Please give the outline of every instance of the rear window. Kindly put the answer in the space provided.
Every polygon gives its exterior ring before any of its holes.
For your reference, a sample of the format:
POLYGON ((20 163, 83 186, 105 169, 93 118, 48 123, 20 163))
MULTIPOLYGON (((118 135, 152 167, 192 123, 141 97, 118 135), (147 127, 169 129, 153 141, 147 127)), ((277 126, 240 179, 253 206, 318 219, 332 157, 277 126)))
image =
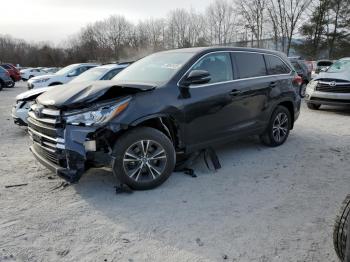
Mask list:
POLYGON ((266 76, 267 72, 265 63, 264 58, 262 54, 254 53, 235 52, 233 55, 234 56, 238 71, 239 71, 240 78, 248 78, 253 77, 266 76))
MULTIPOLYGON (((269 75, 286 74, 287 74, 291 71, 287 65, 278 57, 273 55, 265 55, 266 61, 268 65, 268 71, 269 75)), ((295 69, 299 70, 303 70, 297 62, 294 62, 297 64, 298 68, 295 69)))
POLYGON ((317 61, 317 66, 320 67, 325 67, 330 66, 334 63, 330 61, 319 61, 318 63, 317 61))
POLYGON ((0 66, 6 69, 12 69, 9 65, 3 64, 5 65, 2 65, 0 66))

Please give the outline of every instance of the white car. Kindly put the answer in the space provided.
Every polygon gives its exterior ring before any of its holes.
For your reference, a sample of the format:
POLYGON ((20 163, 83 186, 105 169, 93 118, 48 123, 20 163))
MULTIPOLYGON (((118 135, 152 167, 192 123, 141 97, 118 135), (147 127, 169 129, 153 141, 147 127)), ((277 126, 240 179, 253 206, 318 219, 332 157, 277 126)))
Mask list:
POLYGON ((47 72, 39 68, 30 68, 28 69, 22 69, 20 72, 22 80, 24 80, 25 81, 37 76, 39 76, 47 74, 47 72))
MULTIPOLYGON (((52 88, 61 88, 58 86, 49 86, 51 87, 36 88, 32 90, 27 91, 20 94, 16 97, 16 102, 12 109, 12 116, 14 123, 20 126, 27 126, 28 124, 27 120, 30 107, 38 96, 52 88)), ((131 63, 122 63, 120 64, 113 64, 105 65, 93 68, 83 73, 69 83, 76 83, 93 81, 100 80, 109 80, 111 79, 131 63)))
POLYGON ((38 88, 43 87, 65 84, 69 82, 82 73, 94 67, 98 66, 98 64, 88 63, 83 63, 81 64, 73 64, 63 68, 55 73, 56 74, 48 74, 36 77, 31 78, 28 82, 28 89, 38 88))

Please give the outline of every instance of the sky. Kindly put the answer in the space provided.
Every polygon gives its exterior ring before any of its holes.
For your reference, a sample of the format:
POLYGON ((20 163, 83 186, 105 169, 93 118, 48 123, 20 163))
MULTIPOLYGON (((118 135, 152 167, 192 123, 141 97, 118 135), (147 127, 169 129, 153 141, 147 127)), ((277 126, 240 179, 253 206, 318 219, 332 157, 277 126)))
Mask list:
POLYGON ((0 21, 0 34, 8 34, 16 38, 20 38, 32 42, 37 42, 41 41, 50 42, 55 45, 59 45, 70 36, 78 32, 80 28, 90 23, 107 18, 111 15, 124 15, 129 21, 137 23, 140 20, 151 18, 158 18, 165 17, 170 10, 177 8, 193 9, 200 12, 204 10, 213 0, 174 0, 170 1, 166 0, 13 0, 1 0, 0 6, 1 10, 0 21))

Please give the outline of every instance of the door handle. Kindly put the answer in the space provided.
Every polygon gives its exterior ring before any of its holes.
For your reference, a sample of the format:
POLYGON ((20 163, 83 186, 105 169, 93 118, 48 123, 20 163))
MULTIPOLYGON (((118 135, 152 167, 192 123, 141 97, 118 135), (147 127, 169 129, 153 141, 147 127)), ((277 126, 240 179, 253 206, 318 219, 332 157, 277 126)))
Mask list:
POLYGON ((232 96, 236 96, 240 94, 242 92, 239 90, 235 89, 233 90, 229 93, 231 97, 232 96))
POLYGON ((277 86, 276 82, 270 82, 269 87, 273 88, 277 86))

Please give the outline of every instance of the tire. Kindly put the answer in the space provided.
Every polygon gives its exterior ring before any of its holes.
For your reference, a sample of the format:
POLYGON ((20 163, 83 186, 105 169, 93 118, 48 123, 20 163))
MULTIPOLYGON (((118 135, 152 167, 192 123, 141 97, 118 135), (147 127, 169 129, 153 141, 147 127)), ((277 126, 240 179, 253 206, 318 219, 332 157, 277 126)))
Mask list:
POLYGON ((307 84, 303 83, 300 87, 300 91, 299 94, 300 92, 300 97, 303 98, 305 97, 306 93, 306 88, 307 84))
POLYGON ((291 115, 289 111, 286 107, 282 106, 277 106, 272 115, 269 123, 267 128, 264 133, 260 136, 260 140, 263 144, 267 146, 274 147, 282 145, 286 140, 288 137, 292 124, 292 120, 291 115))
POLYGON ((3 88, 3 83, 0 79, 0 92, 3 88))
POLYGON ((34 75, 30 75, 28 78, 28 80, 32 78, 33 76, 34 75))
POLYGON ((125 184, 135 190, 146 190, 155 188, 165 182, 174 170, 176 160, 176 156, 173 144, 165 134, 156 129, 148 127, 138 127, 122 135, 114 145, 113 154, 115 158, 112 165, 112 169, 114 174, 120 182, 125 184), (152 162, 151 158, 153 154, 154 159, 152 162))
MULTIPOLYGON (((347 236, 350 232, 349 231, 350 227, 349 222, 350 224, 350 193, 345 199, 342 204, 339 212, 336 218, 334 227, 333 236, 333 240, 334 248, 336 252, 337 255, 341 261, 344 261, 346 253, 350 253, 349 252, 349 245, 348 248, 346 247, 347 241, 347 236), (346 251, 347 248, 347 252, 346 251)), ((347 254, 348 262, 350 258, 349 256, 350 254, 347 254)), ((347 244, 350 245, 350 243, 347 244)))
POLYGON ((319 104, 307 103, 307 107, 312 110, 317 110, 322 106, 319 104))
POLYGON ((15 82, 13 80, 11 83, 7 84, 8 89, 9 88, 13 88, 15 86, 15 82))

